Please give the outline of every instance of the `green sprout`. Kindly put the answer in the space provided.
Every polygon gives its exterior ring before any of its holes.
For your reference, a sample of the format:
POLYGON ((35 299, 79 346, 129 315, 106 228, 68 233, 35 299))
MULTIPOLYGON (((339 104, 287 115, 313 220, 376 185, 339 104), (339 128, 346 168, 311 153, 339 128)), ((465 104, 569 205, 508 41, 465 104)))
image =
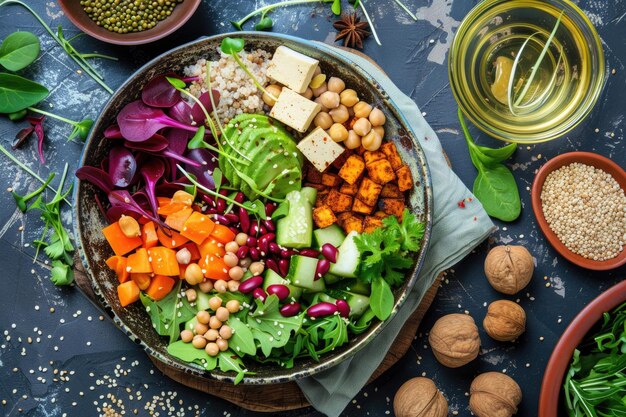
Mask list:
POLYGON ((32 192, 24 196, 22 196, 13 191, 12 194, 20 211, 25 212, 27 211, 27 202, 40 194, 44 191, 55 176, 55 173, 50 173, 48 178, 42 185, 32 192))
POLYGON ((81 140, 85 141, 94 122, 92 119, 87 118, 80 121, 74 121, 58 115, 39 109, 31 107, 28 107, 28 110, 37 113, 47 116, 65 123, 70 124, 73 128, 69 136, 68 135, 68 140, 72 140, 76 137, 80 137, 81 140))

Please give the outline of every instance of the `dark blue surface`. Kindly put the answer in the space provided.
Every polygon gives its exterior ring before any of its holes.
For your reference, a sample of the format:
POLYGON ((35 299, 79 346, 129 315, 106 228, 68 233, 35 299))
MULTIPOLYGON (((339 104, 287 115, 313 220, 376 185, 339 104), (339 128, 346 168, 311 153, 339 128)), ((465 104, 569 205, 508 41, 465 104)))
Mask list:
MULTIPOLYGON (((626 4, 621 0, 578 2, 596 24, 604 42, 608 67, 616 72, 609 77, 602 99, 586 123, 566 137, 541 145, 520 148, 511 161, 525 207, 519 220, 505 225, 463 262, 450 271, 408 354, 371 386, 366 387, 345 411, 346 416, 383 416, 393 412, 391 401, 396 390, 406 379, 423 374, 434 379, 449 401, 451 410, 469 416, 467 392, 473 376, 487 370, 507 371, 521 386, 525 395, 518 416, 535 417, 540 384, 546 362, 557 339, 580 308, 605 289, 625 277, 626 268, 604 273, 583 270, 562 259, 546 242, 537 227, 530 205, 529 192, 535 171, 550 157, 573 150, 593 151, 609 157, 625 167, 624 137, 626 34, 626 4), (452 371, 437 364, 428 348, 425 334, 440 315, 467 310, 480 324, 489 302, 502 297, 487 284, 482 265, 489 246, 497 243, 526 244, 538 261, 532 283, 516 297, 528 313, 527 332, 513 344, 495 342, 481 332, 482 347, 479 359, 466 367, 452 371)), ((36 213, 20 214, 9 193, 0 193, 0 264, 2 268, 0 299, 0 360, 0 402, 0 415, 63 416, 99 416, 104 403, 111 404, 119 400, 112 408, 132 416, 133 409, 146 416, 145 403, 154 402, 159 415, 173 415, 183 407, 187 415, 206 415, 254 416, 251 412, 241 410, 220 399, 189 390, 161 376, 144 354, 106 319, 99 321, 100 312, 75 288, 56 288, 49 282, 46 264, 33 262, 34 249, 29 245, 41 232, 36 213), (153 396, 163 397, 161 407, 153 396)), ((458 175, 470 187, 475 175, 456 117, 456 107, 449 88, 444 59, 455 27, 476 1, 413 0, 405 3, 418 12, 419 22, 414 22, 390 0, 370 0, 367 4, 384 46, 379 47, 369 38, 364 49, 419 106, 438 135, 458 175)), ((0 7, 0 39, 17 29, 31 31, 42 36, 42 56, 24 74, 47 85, 52 93, 41 108, 54 107, 60 114, 77 119, 95 116, 109 96, 89 78, 76 72, 77 68, 31 16, 18 6, 0 7)), ((204 1, 191 21, 173 35, 152 45, 129 48, 110 46, 86 37, 75 43, 80 50, 113 54, 121 59, 116 64, 97 60, 97 66, 113 89, 146 60, 177 45, 213 33, 231 31, 227 20, 243 16, 252 8, 251 1, 204 1)), ((334 36, 330 7, 318 5, 286 8, 274 13, 275 31, 332 43, 334 36)), ((34 141, 15 155, 45 177, 50 170, 60 171, 66 161, 74 170, 82 144, 64 141, 69 132, 68 126, 47 121, 46 166, 38 166, 34 141)), ((37 185, 2 156, 0 188, 34 189, 37 185)), ((37 0, 32 6, 54 27, 62 23, 68 36, 77 33, 53 1, 37 0)), ((9 147, 16 132, 23 126, 1 118, 0 139, 3 146, 9 147)), ((478 142, 491 145, 498 143, 471 128, 478 142)), ((309 409, 284 415, 320 415, 309 409)))

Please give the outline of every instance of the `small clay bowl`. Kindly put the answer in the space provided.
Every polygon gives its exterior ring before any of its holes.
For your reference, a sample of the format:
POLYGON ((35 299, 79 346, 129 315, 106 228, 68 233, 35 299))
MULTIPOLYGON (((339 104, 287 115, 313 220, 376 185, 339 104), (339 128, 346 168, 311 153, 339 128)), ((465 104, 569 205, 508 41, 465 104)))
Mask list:
POLYGON ((605 312, 612 310, 626 301, 626 280, 612 287, 593 300, 576 316, 564 332, 554 349, 546 367, 540 393, 538 417, 555 417, 568 414, 563 410, 558 411, 562 404, 559 399, 562 391, 563 380, 571 361, 574 350, 578 347, 589 332, 600 320, 605 312))
POLYGON ((541 193, 546 177, 552 172, 564 166, 577 162, 596 167, 610 174, 619 184, 623 190, 626 190, 626 173, 619 165, 607 158, 597 154, 588 152, 572 152, 570 153, 562 154, 550 160, 542 166, 536 175, 533 184, 531 193, 532 207, 538 223, 543 233, 550 244, 565 258, 571 262, 583 268, 600 271, 605 270, 610 270, 626 264, 626 250, 622 250, 619 255, 614 258, 604 261, 596 261, 585 258, 573 252, 566 247, 552 230, 546 220, 542 208, 541 193))
POLYGON ((81 5, 79 0, 58 0, 64 13, 71 22, 82 31, 95 38, 108 43, 123 45, 136 45, 149 43, 162 38, 174 32, 186 22, 193 14, 201 2, 201 0, 185 0, 174 8, 170 16, 156 24, 153 28, 139 32, 121 34, 110 31, 98 25, 90 18, 81 5))

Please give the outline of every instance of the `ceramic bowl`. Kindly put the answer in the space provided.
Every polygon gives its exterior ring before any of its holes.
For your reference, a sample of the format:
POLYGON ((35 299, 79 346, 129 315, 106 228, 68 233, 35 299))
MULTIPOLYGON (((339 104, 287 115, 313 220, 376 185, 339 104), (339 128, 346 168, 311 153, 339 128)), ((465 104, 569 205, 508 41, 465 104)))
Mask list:
POLYGON ((108 43, 123 45, 136 45, 149 43, 162 38, 174 32, 190 19, 200 4, 202 0, 185 0, 174 8, 170 16, 161 21, 152 28, 144 31, 122 34, 110 31, 98 25, 90 18, 81 5, 79 0, 58 0, 64 13, 71 22, 82 31, 95 38, 108 43))
POLYGON ((626 281, 622 281, 603 293, 588 304, 574 319, 566 329, 555 347, 546 367, 540 393, 538 417, 554 417, 567 415, 560 400, 564 376, 570 364, 574 351, 593 327, 599 322, 605 312, 612 310, 626 301, 626 281))
POLYGON ((550 244, 565 258, 571 262, 586 269, 597 270, 610 270, 626 264, 626 250, 624 250, 616 257, 612 259, 604 261, 596 261, 582 257, 568 249, 559 239, 549 226, 544 216, 542 207, 541 196, 541 191, 546 178, 551 172, 564 166, 577 162, 596 167, 603 170, 611 175, 620 185, 623 190, 626 190, 626 173, 619 165, 607 158, 597 154, 588 152, 573 152, 562 154, 550 160, 542 166, 536 175, 533 184, 531 193, 532 207, 538 223, 543 233, 550 244))
MULTIPOLYGON (((416 185, 410 194, 408 206, 427 226, 422 250, 415 256, 415 263, 403 286, 395 291, 394 315, 403 303, 417 279, 417 275, 422 265, 429 239, 432 220, 432 194, 429 174, 424 154, 415 136, 396 105, 380 87, 372 76, 364 71, 351 60, 338 54, 336 50, 320 43, 309 42, 288 36, 262 33, 240 32, 235 35, 245 37, 247 48, 261 48, 272 52, 281 44, 319 60, 323 72, 340 77, 350 86, 359 92, 361 98, 380 107, 386 114, 386 137, 393 138, 404 161, 410 168, 416 185)), ((138 302, 126 308, 120 306, 116 292, 118 282, 115 274, 106 267, 105 260, 113 254, 100 231, 107 223, 94 201, 98 195, 103 202, 107 199, 90 183, 78 181, 75 190, 74 221, 76 238, 80 255, 97 298, 118 325, 129 337, 140 345, 155 359, 167 365, 186 372, 223 381, 234 381, 234 375, 218 371, 206 372, 199 366, 182 362, 171 356, 166 351, 167 343, 153 329, 145 309, 138 302)), ((227 33, 189 43, 172 50, 154 59, 141 68, 123 84, 104 107, 95 123, 84 149, 80 165, 98 166, 111 148, 111 141, 103 138, 103 130, 114 122, 118 113, 123 106, 139 97, 143 86, 157 74, 181 71, 184 66, 195 64, 199 58, 216 57, 218 47, 227 33)), ((373 340, 389 321, 374 323, 368 331, 355 337, 347 344, 321 357, 320 363, 309 359, 298 360, 292 370, 273 365, 264 365, 249 361, 245 362, 250 371, 255 373, 244 378, 243 384, 264 384, 281 383, 312 375, 338 364, 353 355, 373 340)))

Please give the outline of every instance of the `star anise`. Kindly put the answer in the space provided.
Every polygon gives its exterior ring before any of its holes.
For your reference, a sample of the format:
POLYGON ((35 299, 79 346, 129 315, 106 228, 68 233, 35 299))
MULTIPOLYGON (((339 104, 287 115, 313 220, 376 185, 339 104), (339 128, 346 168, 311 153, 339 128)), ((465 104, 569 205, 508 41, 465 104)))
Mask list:
POLYGON ((337 41, 343 39, 343 46, 354 48, 354 47, 363 48, 363 40, 370 35, 368 22, 361 22, 355 11, 355 13, 343 15, 340 20, 336 21, 333 25, 339 32, 334 40, 337 41))

